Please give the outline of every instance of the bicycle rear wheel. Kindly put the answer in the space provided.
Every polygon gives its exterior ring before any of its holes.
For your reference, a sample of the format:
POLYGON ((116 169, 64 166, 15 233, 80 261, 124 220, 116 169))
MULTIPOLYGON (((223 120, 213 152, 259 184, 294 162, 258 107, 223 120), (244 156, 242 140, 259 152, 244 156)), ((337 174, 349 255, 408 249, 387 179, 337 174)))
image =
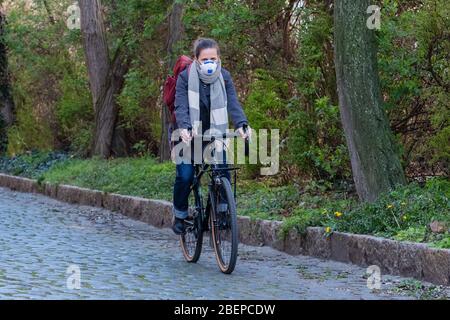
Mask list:
POLYGON ((185 234, 180 236, 180 242, 182 249, 183 254, 187 262, 196 263, 199 259, 201 254, 203 241, 202 218, 202 201, 198 186, 191 191, 189 198, 189 217, 185 220, 186 230, 185 234))
POLYGON ((231 274, 234 270, 237 261, 238 245, 238 232, 236 206, 235 201, 230 182, 226 177, 221 177, 221 182, 215 191, 210 193, 212 207, 210 221, 211 235, 218 265, 221 271, 226 274, 231 274))

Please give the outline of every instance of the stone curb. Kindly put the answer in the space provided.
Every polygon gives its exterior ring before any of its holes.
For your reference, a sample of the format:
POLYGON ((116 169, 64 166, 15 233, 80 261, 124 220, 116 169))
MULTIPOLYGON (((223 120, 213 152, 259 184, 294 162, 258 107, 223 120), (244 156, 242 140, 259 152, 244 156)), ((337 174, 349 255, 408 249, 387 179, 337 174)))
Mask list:
MULTIPOLYGON (((242 244, 261 246, 269 246, 275 249, 293 255, 307 255, 324 259, 329 259, 346 263, 350 263, 364 267, 375 265, 379 266, 382 273, 410 277, 440 285, 450 285, 450 250, 430 248, 423 244, 398 241, 370 236, 335 232, 328 236, 324 234, 323 228, 313 227, 308 228, 305 234, 301 234, 294 229, 290 230, 283 238, 280 234, 282 223, 278 221, 271 221, 258 219, 253 220, 245 216, 238 216, 239 239, 242 244)), ((48 183, 41 185, 35 180, 2 174, 0 174, 0 186, 16 191, 42 194, 61 201, 104 208, 115 211, 160 228, 170 227, 172 218, 172 204, 167 201, 146 199, 142 198, 109 193, 66 185, 52 185, 48 183)))

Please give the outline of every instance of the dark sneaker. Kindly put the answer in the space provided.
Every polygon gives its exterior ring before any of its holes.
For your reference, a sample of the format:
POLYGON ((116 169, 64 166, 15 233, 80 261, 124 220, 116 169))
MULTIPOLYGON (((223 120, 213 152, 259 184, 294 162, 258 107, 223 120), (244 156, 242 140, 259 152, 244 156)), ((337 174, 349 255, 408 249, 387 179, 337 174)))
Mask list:
POLYGON ((172 229, 175 234, 180 235, 184 234, 185 232, 185 226, 184 219, 176 218, 176 216, 173 220, 172 229))

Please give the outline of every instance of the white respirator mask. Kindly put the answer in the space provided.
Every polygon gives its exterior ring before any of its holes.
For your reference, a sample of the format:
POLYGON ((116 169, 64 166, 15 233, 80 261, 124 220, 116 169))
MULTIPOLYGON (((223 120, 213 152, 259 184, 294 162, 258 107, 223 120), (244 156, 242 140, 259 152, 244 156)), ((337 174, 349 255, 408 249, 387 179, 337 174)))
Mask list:
POLYGON ((206 60, 206 61, 200 64, 200 68, 203 74, 207 75, 211 75, 214 74, 217 69, 218 65, 216 61, 212 60, 206 60))

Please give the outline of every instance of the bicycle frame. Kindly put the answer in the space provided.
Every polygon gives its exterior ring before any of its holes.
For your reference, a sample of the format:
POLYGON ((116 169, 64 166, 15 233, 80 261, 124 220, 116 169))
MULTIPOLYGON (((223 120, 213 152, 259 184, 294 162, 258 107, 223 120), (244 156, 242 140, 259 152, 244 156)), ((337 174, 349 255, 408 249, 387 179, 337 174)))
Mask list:
MULTIPOLYGON (((229 181, 233 187, 233 195, 236 202, 237 195, 237 170, 241 169, 233 166, 221 167, 214 163, 210 164, 206 163, 196 164, 194 166, 195 170, 194 177, 190 190, 190 192, 197 190, 200 198, 200 207, 196 210, 201 213, 203 223, 206 227, 209 217, 205 212, 209 205, 211 205, 209 195, 212 192, 216 192, 212 189, 216 186, 220 184, 220 178, 226 175, 223 173, 226 171, 232 171, 234 172, 232 181, 229 181), (205 173, 209 175, 208 192, 208 198, 207 203, 205 208, 204 203, 201 191, 200 184, 201 179, 205 173)), ((217 138, 235 138, 239 136, 233 133, 228 133, 221 136, 205 136, 208 140, 213 141, 217 138)), ((223 141, 221 142, 225 145, 223 141)))
POLYGON ((200 199, 200 206, 198 210, 202 216, 203 220, 206 226, 209 216, 205 211, 210 204, 209 193, 213 192, 213 187, 218 185, 220 178, 224 176, 224 171, 233 171, 233 182, 230 181, 234 188, 233 192, 235 200, 237 195, 236 188, 237 174, 237 170, 240 170, 240 168, 232 167, 220 168, 215 164, 206 164, 204 163, 200 165, 195 165, 195 171, 194 178, 193 182, 191 186, 191 193, 197 189, 200 199), (205 208, 204 205, 201 189, 201 185, 200 183, 202 176, 207 173, 209 175, 208 192, 208 200, 205 208))

